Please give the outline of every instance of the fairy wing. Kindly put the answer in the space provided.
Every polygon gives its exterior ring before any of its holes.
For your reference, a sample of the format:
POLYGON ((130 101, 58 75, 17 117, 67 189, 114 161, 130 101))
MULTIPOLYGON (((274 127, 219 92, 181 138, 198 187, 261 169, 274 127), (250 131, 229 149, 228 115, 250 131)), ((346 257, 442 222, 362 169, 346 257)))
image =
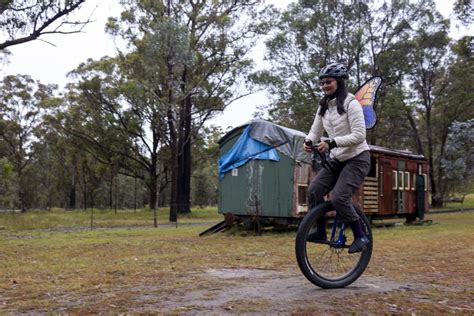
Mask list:
POLYGON ((374 107, 375 102, 378 90, 380 88, 382 81, 382 77, 376 76, 368 80, 363 84, 359 87, 355 93, 355 97, 359 102, 362 106, 363 111, 366 125, 366 129, 370 129, 374 127, 377 121, 376 114, 374 107))

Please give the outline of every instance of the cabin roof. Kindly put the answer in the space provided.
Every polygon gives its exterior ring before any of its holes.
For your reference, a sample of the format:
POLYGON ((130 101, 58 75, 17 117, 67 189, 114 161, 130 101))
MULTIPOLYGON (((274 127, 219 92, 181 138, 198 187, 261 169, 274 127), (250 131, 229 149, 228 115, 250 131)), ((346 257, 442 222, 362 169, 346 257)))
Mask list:
POLYGON ((371 152, 375 152, 388 155, 400 157, 413 159, 418 160, 426 160, 426 159, 423 155, 415 154, 408 150, 396 150, 374 145, 369 145, 371 152))

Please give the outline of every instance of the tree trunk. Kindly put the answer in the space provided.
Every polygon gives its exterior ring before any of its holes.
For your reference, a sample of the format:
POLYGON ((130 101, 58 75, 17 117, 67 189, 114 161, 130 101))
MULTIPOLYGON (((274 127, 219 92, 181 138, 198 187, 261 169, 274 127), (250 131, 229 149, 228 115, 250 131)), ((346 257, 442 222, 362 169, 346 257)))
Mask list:
POLYGON ((149 172, 149 178, 150 176, 149 185, 149 189, 150 209, 152 210, 153 214, 153 220, 154 226, 156 229, 157 225, 157 211, 156 207, 157 195, 157 181, 158 177, 156 172, 157 164, 157 156, 153 154, 151 158, 151 164, 149 172))
POLYGON ((113 207, 113 192, 114 176, 111 167, 110 172, 110 180, 109 197, 109 209, 111 210, 113 207))
POLYGON ((19 205, 21 213, 22 213, 26 212, 27 208, 26 210, 25 195, 24 185, 23 183, 21 174, 19 174, 20 182, 20 187, 18 193, 19 205))
MULTIPOLYGON (((23 156, 20 155, 16 161, 15 160, 16 166, 16 168, 19 181, 18 199, 20 211, 23 213, 26 212, 25 195, 25 190, 23 170, 23 156)), ((22 148, 22 142, 20 142, 20 148, 22 148)))
POLYGON ((70 209, 76 209, 76 191, 77 181, 76 183, 77 175, 77 164, 75 160, 75 157, 73 156, 71 175, 72 174, 71 188, 70 186, 68 197, 68 202, 67 207, 70 209))
POLYGON ((83 162, 82 168, 83 184, 83 209, 86 210, 87 210, 87 185, 85 173, 86 172, 85 167, 83 162))
MULTIPOLYGON (((170 208, 169 221, 172 222, 176 222, 177 220, 178 208, 179 203, 178 196, 178 187, 179 169, 178 160, 176 159, 172 159, 171 166, 171 193, 170 208)), ((173 154, 172 157, 177 157, 177 150, 176 146, 172 146, 171 150, 172 150, 173 154)))
POLYGON ((117 214, 118 206, 118 198, 119 194, 118 190, 119 188, 118 177, 116 176, 114 181, 115 185, 114 184, 115 190, 114 189, 115 193, 114 195, 115 197, 114 209, 114 213, 117 214))
POLYGON ((181 137, 183 138, 178 142, 181 144, 180 149, 178 162, 179 166, 178 168, 179 172, 178 179, 178 213, 190 213, 190 200, 191 160, 191 120, 192 122, 191 113, 191 100, 189 96, 184 102, 183 117, 183 121, 181 137))
POLYGON ((441 207, 443 204, 443 197, 439 194, 437 185, 435 179, 434 167, 433 138, 432 128, 431 121, 431 106, 426 106, 426 125, 427 129, 428 147, 428 153, 429 169, 430 167, 429 173, 431 189, 431 198, 432 196, 431 205, 434 207, 441 207))
POLYGON ((405 112, 407 120, 408 120, 414 134, 417 148, 417 153, 423 155, 424 155, 424 150, 420 134, 419 135, 418 129, 416 123, 414 119, 414 115, 412 115, 408 107, 405 107, 406 112, 405 112))
POLYGON ((156 179, 150 179, 149 190, 150 208, 153 214, 153 220, 154 226, 156 229, 157 225, 157 213, 156 206, 157 194, 156 183, 156 179))
POLYGON ((136 212, 137 206, 137 179, 135 176, 134 181, 134 205, 133 209, 134 207, 134 212, 136 212))

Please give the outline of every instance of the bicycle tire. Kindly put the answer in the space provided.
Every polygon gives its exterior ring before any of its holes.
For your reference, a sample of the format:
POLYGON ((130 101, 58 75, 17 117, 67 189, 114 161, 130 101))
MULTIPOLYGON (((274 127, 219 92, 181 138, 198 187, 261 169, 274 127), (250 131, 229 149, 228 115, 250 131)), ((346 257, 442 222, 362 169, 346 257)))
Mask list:
MULTIPOLYGON (((325 216, 329 212, 334 211, 333 204, 329 201, 321 204, 307 214, 299 225, 295 243, 295 251, 297 260, 299 267, 304 275, 309 281, 318 286, 324 288, 342 288, 347 286, 356 281, 365 270, 369 263, 372 254, 373 242, 372 234, 369 221, 363 212, 356 206, 354 206, 358 214, 362 221, 365 232, 371 242, 366 249, 361 252, 353 254, 349 254, 347 248, 350 243, 344 245, 344 247, 335 247, 328 243, 316 243, 308 241, 308 235, 313 231, 316 226, 316 220, 321 216, 325 216), (345 262, 349 262, 347 265, 347 271, 337 272, 338 268, 342 270, 345 262), (329 256, 329 263, 324 262, 326 256, 329 256), (313 254, 313 247, 319 249, 313 254), (328 268, 330 272, 322 271, 328 268)), ((352 235, 352 230, 346 229, 347 235, 352 235)))

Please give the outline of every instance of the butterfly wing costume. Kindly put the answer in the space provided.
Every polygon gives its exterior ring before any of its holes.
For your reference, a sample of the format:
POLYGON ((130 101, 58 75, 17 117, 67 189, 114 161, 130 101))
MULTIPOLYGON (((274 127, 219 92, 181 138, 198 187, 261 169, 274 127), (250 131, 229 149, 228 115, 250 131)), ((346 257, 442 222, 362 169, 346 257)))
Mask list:
POLYGON ((382 83, 382 77, 376 76, 368 80, 363 84, 359 87, 355 93, 355 97, 359 102, 362 106, 363 111, 366 125, 366 129, 372 129, 376 124, 377 120, 376 113, 374 109, 375 100, 376 100, 377 93, 382 83))

